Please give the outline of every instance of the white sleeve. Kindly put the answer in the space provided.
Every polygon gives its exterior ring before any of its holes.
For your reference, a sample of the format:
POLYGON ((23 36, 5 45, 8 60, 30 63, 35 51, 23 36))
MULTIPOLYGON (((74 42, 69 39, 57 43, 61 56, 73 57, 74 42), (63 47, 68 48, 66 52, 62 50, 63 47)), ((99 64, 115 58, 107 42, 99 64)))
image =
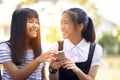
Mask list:
POLYGON ((103 50, 101 46, 98 44, 96 44, 93 57, 91 67, 97 65, 99 65, 103 54, 103 50))
POLYGON ((1 43, 0 46, 0 63, 6 62, 7 61, 11 61, 12 60, 11 55, 10 47, 5 43, 1 43))

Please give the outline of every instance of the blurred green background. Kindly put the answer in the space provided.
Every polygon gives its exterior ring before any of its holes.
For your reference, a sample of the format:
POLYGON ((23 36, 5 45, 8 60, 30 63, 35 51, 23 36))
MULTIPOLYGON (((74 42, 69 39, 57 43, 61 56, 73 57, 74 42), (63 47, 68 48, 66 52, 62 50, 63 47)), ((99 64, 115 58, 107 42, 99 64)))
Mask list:
POLYGON ((60 30, 60 23, 61 13, 65 10, 71 7, 79 7, 85 10, 92 19, 93 19, 95 27, 96 35, 97 38, 96 41, 97 42, 103 47, 104 53, 103 57, 101 61, 100 65, 96 78, 96 80, 119 80, 120 78, 120 21, 119 23, 120 19, 120 10, 119 12, 120 2, 117 0, 0 0, 0 42, 4 41, 9 39, 10 33, 10 27, 11 17, 14 10, 19 7, 27 7, 35 9, 39 14, 40 22, 41 26, 41 34, 42 42, 45 46, 47 44, 46 48, 50 48, 48 47, 55 41, 63 39, 60 30))

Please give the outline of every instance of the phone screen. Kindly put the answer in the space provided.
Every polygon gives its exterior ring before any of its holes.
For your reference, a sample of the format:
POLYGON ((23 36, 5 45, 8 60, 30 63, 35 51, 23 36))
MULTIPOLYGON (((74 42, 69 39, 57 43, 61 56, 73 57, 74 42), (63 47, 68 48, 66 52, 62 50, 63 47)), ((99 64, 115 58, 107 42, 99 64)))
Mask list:
POLYGON ((58 59, 58 61, 66 59, 65 58, 65 56, 64 51, 58 51, 57 61, 58 59))

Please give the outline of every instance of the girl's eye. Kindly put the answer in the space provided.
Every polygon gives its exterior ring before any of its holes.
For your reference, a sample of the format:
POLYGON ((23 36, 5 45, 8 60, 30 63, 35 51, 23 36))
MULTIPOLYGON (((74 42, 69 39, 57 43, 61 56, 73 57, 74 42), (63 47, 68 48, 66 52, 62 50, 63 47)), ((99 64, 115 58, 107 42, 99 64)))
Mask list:
POLYGON ((69 22, 64 22, 65 24, 69 24, 69 22))
POLYGON ((61 24, 71 24, 68 22, 61 22, 61 24))
POLYGON ((62 24, 70 24, 70 21, 66 20, 62 20, 61 23, 62 24))
POLYGON ((29 23, 33 23, 33 20, 28 20, 29 23))
POLYGON ((36 20, 36 24, 39 24, 38 20, 37 22, 36 20))
POLYGON ((33 20, 28 20, 28 23, 34 23, 39 24, 39 21, 33 20))

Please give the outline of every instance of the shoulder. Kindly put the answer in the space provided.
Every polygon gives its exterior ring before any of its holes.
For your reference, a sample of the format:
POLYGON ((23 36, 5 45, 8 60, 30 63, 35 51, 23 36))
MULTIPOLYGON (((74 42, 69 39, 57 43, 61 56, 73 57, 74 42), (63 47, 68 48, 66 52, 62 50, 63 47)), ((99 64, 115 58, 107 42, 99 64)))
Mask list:
POLYGON ((97 65, 101 64, 100 63, 101 58, 102 59, 103 54, 103 50, 102 46, 96 43, 96 44, 93 57, 92 64, 92 66, 97 65))
MULTIPOLYGON (((104 51, 103 50, 103 49, 101 45, 97 43, 96 42, 95 51, 104 51)), ((102 53, 103 52, 101 52, 101 53, 102 53)))
POLYGON ((8 49, 6 50, 10 49, 10 48, 7 43, 8 42, 1 42, 0 45, 0 50, 5 50, 8 49))
POLYGON ((97 43, 96 44, 94 51, 94 56, 101 57, 103 54, 103 49, 101 45, 97 43))

